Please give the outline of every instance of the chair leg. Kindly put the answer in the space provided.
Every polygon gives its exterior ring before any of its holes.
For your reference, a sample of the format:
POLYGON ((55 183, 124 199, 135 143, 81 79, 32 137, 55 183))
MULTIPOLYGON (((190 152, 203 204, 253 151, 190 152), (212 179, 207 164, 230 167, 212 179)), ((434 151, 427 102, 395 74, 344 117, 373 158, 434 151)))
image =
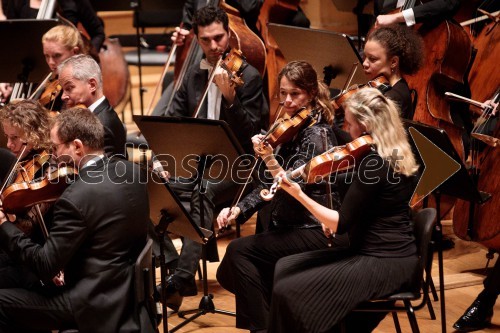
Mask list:
POLYGON ((402 333, 398 317, 397 312, 393 311, 392 314, 393 319, 395 327, 397 333, 402 333))
POLYGON ((429 276, 430 282, 430 288, 433 296, 433 300, 436 301, 438 301, 439 300, 438 295, 436 291, 436 289, 433 281, 432 276, 429 276))
POLYGON ((412 306, 410 301, 404 301, 405 306, 407 310, 407 313, 411 328, 413 333, 420 333, 414 310, 412 306))
POLYGON ((433 306, 431 301, 429 297, 427 300, 427 305, 431 319, 434 320, 436 320, 436 316, 434 310, 433 311, 433 306))

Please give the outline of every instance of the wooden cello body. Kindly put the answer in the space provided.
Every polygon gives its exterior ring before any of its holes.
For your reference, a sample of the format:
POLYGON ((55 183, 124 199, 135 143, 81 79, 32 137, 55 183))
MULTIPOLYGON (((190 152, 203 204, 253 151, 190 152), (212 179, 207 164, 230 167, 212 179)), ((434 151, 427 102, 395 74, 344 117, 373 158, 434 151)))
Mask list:
POLYGON ((267 24, 271 22, 276 23, 283 23, 290 14, 295 12, 298 10, 299 0, 265 0, 261 8, 257 24, 257 27, 261 33, 262 38, 264 41, 267 54, 267 62, 266 69, 268 89, 268 94, 270 105, 270 116, 269 123, 273 123, 276 117, 275 113, 278 108, 279 101, 277 96, 278 82, 277 83, 279 71, 286 65, 286 61, 275 40, 269 32, 267 24))
MULTIPOLYGON (((458 200, 455 206, 453 218, 453 228, 456 235, 462 239, 478 242, 489 248, 500 251, 500 225, 497 214, 500 206, 500 175, 499 171, 500 148, 488 146, 474 157, 473 178, 477 183, 478 190, 490 194, 491 198, 483 204, 472 204, 468 201, 458 200)), ((474 45, 477 50, 476 58, 471 70, 469 77, 472 99, 483 102, 491 97, 499 87, 500 81, 500 71, 498 67, 498 55, 500 51, 500 31, 494 21, 485 26, 474 40, 474 45)), ((498 122, 493 134, 493 137, 500 138, 500 132, 498 122)))
POLYGON ((99 52, 99 57, 103 80, 103 86, 104 94, 110 103, 117 112, 121 112, 128 100, 131 86, 129 70, 123 54, 121 46, 118 39, 112 39, 106 38, 100 51, 99 52))
POLYGON ((263 77, 266 67, 266 49, 264 44, 262 41, 247 25, 237 9, 229 5, 223 0, 221 0, 219 5, 227 14, 229 19, 230 41, 229 43, 231 48, 235 48, 241 51, 249 64, 256 68, 263 77))
POLYGON ((472 46, 469 36, 461 26, 452 21, 445 20, 436 26, 420 25, 418 32, 423 39, 425 50, 425 61, 423 67, 414 75, 406 77, 409 86, 417 91, 418 97, 413 120, 444 129, 447 133, 460 156, 463 160, 465 155, 462 139, 462 129, 452 123, 450 105, 443 94, 447 91, 460 91, 466 83, 466 73, 472 58, 472 46))

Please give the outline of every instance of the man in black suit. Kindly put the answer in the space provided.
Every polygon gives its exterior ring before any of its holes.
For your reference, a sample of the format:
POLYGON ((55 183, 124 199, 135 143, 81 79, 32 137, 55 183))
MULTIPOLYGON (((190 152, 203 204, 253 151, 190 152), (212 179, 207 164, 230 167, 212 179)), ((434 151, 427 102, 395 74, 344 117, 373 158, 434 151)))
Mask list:
POLYGON ((77 55, 67 59, 58 66, 59 82, 63 89, 62 99, 68 108, 79 105, 83 105, 94 113, 102 123, 105 131, 104 138, 104 150, 107 156, 116 155, 125 156, 125 150, 126 132, 124 127, 118 116, 103 93, 103 84, 101 71, 99 66, 94 59, 86 55, 77 55))
MULTIPOLYGON (((415 7, 391 14, 379 15, 377 16, 375 26, 383 26, 395 23, 405 23, 409 26, 426 21, 440 21, 447 18, 451 18, 452 14, 457 10, 460 4, 460 0, 431 0, 415 7)), ((386 13, 394 9, 399 8, 406 2, 402 0, 378 0, 375 4, 375 13, 386 13)))
POLYGON ((64 270, 65 286, 52 290, 0 289, 0 332, 18 332, 78 328, 79 332, 154 332, 153 325, 139 317, 139 310, 135 303, 133 289, 134 262, 146 243, 146 232, 149 215, 147 187, 141 180, 140 169, 130 162, 121 159, 105 157, 103 149, 104 129, 97 117, 87 110, 72 108, 58 115, 50 133, 54 154, 60 163, 72 163, 79 171, 79 179, 69 186, 55 203, 53 224, 49 237, 43 246, 34 243, 8 219, 0 207, 0 244, 11 256, 27 265, 47 284, 59 271, 64 270))
MULTIPOLYGON (((188 69, 180 87, 173 99, 172 105, 167 112, 167 116, 181 116, 192 117, 207 84, 209 75, 212 70, 216 71, 214 81, 210 86, 207 97, 200 110, 199 118, 223 120, 229 124, 239 142, 246 151, 251 153, 252 149, 251 137, 260 131, 262 120, 268 118, 268 106, 262 91, 262 80, 257 70, 245 61, 240 71, 244 84, 240 87, 236 87, 231 81, 227 72, 219 68, 213 69, 219 58, 229 50, 229 34, 227 14, 219 8, 209 7, 204 7, 196 12, 193 21, 193 28, 205 57, 200 63, 196 63, 188 69)), ((174 274, 169 277, 167 293, 171 295, 179 291, 181 296, 191 296, 197 293, 194 277, 201 255, 201 245, 185 238, 184 243, 179 259, 172 245, 168 244, 170 259, 179 263, 170 265, 176 268, 174 274)), ((207 188, 204 199, 204 214, 203 225, 200 216, 200 200, 199 191, 192 186, 187 190, 192 191, 191 200, 191 216, 196 223, 204 228, 211 229, 215 205, 234 198, 236 186, 233 182, 221 182, 217 184, 210 183, 207 188)), ((179 304, 168 303, 172 308, 177 309, 179 304)), ((173 183, 174 188, 179 184, 173 183)))

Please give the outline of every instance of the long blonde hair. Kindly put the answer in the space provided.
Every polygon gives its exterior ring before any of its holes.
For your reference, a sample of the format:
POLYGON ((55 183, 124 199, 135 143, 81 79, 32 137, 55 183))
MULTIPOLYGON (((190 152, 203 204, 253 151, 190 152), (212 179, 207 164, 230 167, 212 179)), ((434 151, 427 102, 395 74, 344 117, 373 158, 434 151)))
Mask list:
POLYGON ((408 176, 412 175, 417 171, 418 167, 411 149, 406 132, 401 121, 398 109, 394 102, 387 98, 378 90, 374 88, 364 88, 350 97, 344 104, 344 108, 349 110, 353 116, 359 123, 365 127, 367 132, 371 135, 376 145, 376 150, 381 157, 388 160, 394 171, 408 176), (403 160, 396 160, 389 157, 394 156, 394 151, 399 156, 403 156, 403 160))

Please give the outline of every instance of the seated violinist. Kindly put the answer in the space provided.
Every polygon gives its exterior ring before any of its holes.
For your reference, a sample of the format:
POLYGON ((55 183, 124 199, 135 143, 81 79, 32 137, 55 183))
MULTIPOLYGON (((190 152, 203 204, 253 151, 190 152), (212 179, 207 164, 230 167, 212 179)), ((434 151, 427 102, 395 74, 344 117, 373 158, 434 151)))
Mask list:
POLYGON ((21 288, 0 289, 0 332, 26 332, 75 329, 83 333, 138 332, 151 333, 156 332, 146 312, 136 301, 134 290, 134 264, 146 243, 147 235, 146 231, 149 218, 149 204, 147 186, 142 180, 141 169, 130 162, 116 158, 107 158, 104 153, 104 129, 98 118, 87 109, 72 108, 58 114, 51 124, 50 135, 53 154, 59 164, 73 165, 78 172, 78 179, 67 188, 54 204, 54 216, 49 240, 42 245, 34 243, 8 220, 4 212, 4 208, 0 206, 0 246, 15 259, 30 267, 45 282, 64 268, 66 287, 53 290, 29 290, 21 288))
MULTIPOLYGON (((259 192, 270 185, 262 183, 233 207, 223 209, 217 219, 219 228, 223 228, 232 220, 242 224, 257 211, 268 205, 272 207, 271 222, 268 230, 258 234, 233 240, 226 249, 226 253, 217 271, 217 279, 222 287, 235 294, 237 312, 236 327, 253 331, 264 330, 268 326, 271 291, 273 286, 273 275, 276 262, 282 257, 297 253, 327 248, 329 240, 322 231, 318 220, 284 191, 277 191, 272 201, 265 201, 259 192)), ((276 176, 280 171, 300 167, 314 157, 337 145, 337 140, 332 130, 333 115, 332 106, 329 102, 329 91, 325 85, 318 80, 317 73, 309 63, 302 61, 294 61, 287 64, 279 73, 279 97, 283 103, 282 112, 284 118, 292 117, 304 107, 310 110, 317 109, 315 123, 311 125, 306 118, 303 128, 289 141, 281 144, 278 154, 274 155, 272 146, 264 139, 264 135, 258 134, 252 138, 255 153, 260 157, 272 176, 276 176)), ((339 194, 335 191, 331 192, 326 182, 312 184, 301 184, 302 189, 323 205, 333 204, 331 208, 338 209, 340 202, 339 194)), ((333 239, 336 247, 341 246, 345 239, 339 236, 333 239)))
MULTIPOLYGON (((7 147, 19 161, 6 180, 2 195, 11 191, 10 185, 26 182, 43 177, 50 169, 50 158, 49 119, 48 112, 36 101, 26 100, 9 104, 0 110, 0 120, 3 131, 7 139, 7 147)), ((40 283, 27 266, 15 264, 4 251, 0 251, 0 289, 18 287, 31 288, 40 287, 40 283)), ((47 229, 51 226, 50 205, 42 203, 39 207, 42 215, 38 214, 36 207, 29 209, 17 216, 15 225, 34 241, 41 244, 46 240, 42 234, 41 223, 48 224, 47 229)))
MULTIPOLYGON (((47 64, 52 74, 45 83, 38 88, 33 98, 40 101, 45 107, 51 111, 59 111, 63 109, 61 98, 61 89, 59 85, 57 67, 63 61, 74 55, 82 53, 88 53, 87 49, 84 45, 79 31, 69 26, 63 25, 59 25, 52 28, 42 36, 42 43, 44 56, 47 64)), ((9 98, 12 92, 12 85, 0 82, 0 93, 4 102, 9 98)))
POLYGON ((364 158, 356 159, 355 176, 339 209, 332 209, 318 202, 303 190, 299 184, 287 178, 283 171, 279 175, 283 180, 281 189, 294 198, 322 224, 325 233, 337 233, 348 232, 350 243, 349 249, 327 249, 292 255, 278 260, 274 277, 268 333, 285 332, 338 332, 340 322, 347 317, 347 332, 371 332, 385 315, 379 316, 363 313, 355 319, 348 315, 361 302, 386 296, 414 283, 418 269, 417 249, 410 216, 409 202, 416 184, 416 173, 418 168, 395 104, 376 89, 366 88, 352 95, 344 104, 348 129, 353 139, 368 134, 372 137, 374 148, 364 158))
POLYGON ((421 39, 414 30, 402 25, 392 25, 375 29, 368 35, 364 50, 364 57, 363 66, 365 74, 370 81, 382 75, 387 79, 392 88, 383 93, 400 107, 402 117, 412 120, 414 112, 412 105, 412 99, 409 86, 403 76, 416 73, 420 69, 423 63, 423 44, 421 39))

